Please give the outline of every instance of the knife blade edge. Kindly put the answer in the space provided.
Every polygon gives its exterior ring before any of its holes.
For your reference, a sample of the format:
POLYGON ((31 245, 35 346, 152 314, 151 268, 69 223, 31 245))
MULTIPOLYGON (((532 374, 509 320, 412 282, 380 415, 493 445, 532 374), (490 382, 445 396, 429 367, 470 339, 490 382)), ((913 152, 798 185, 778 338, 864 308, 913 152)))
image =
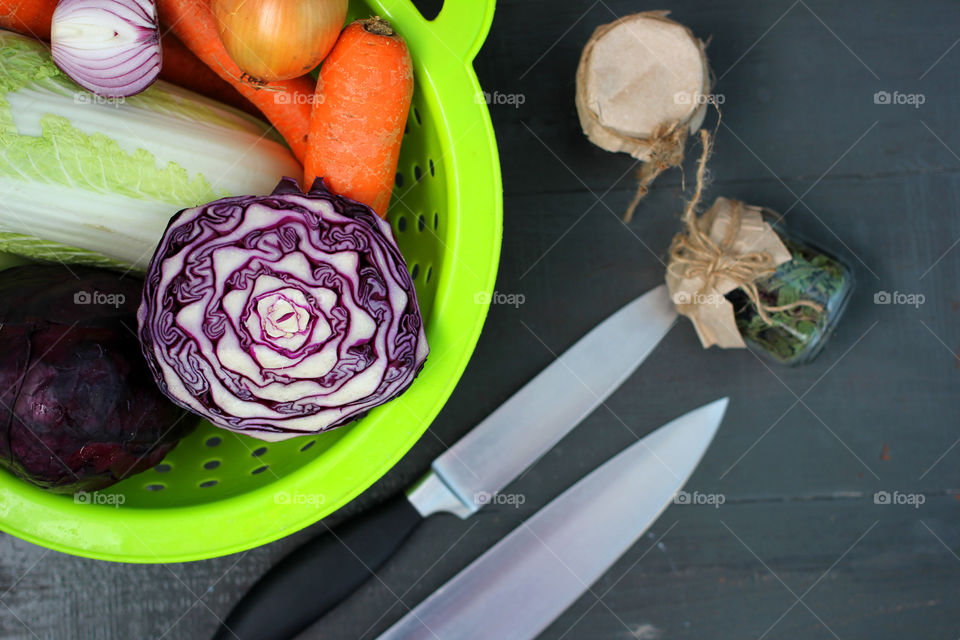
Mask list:
POLYGON ((595 582, 639 538, 670 504, 670 500, 685 484, 704 455, 725 414, 728 399, 724 398, 682 415, 608 460, 528 519, 388 629, 378 640, 432 640, 436 639, 481 640, 494 636, 522 640, 536 636, 595 582), (666 457, 684 470, 679 478, 672 473, 659 475, 666 457), (624 497, 633 497, 645 489, 649 495, 641 494, 627 510, 623 508, 624 497))
POLYGON ((472 514, 484 505, 478 497, 489 496, 499 491, 545 454, 586 417, 604 402, 646 359, 672 327, 678 317, 665 285, 660 285, 628 303, 586 334, 433 462, 432 470, 472 514))

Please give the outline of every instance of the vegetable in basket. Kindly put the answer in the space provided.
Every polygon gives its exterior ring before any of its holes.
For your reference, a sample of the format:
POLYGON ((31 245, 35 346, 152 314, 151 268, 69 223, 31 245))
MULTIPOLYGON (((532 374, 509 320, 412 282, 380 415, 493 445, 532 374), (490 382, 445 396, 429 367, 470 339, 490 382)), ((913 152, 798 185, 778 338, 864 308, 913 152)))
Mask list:
POLYGON ((209 0, 157 0, 162 25, 166 25, 197 57, 256 106, 284 138, 297 158, 302 162, 307 152, 312 97, 316 84, 312 77, 304 76, 274 83, 252 82, 229 56, 220 38, 215 18, 212 12, 209 0))
POLYGON ((321 176, 334 192, 367 204, 382 216, 386 214, 393 188, 404 130, 414 90, 414 79, 411 57, 405 42, 384 19, 376 17, 355 22, 348 26, 321 68, 310 125, 310 146, 305 162, 305 184, 309 185, 321 176))
POLYGON ((265 82, 287 80, 310 72, 324 59, 336 42, 345 21, 348 7, 348 0, 212 0, 211 8, 216 20, 221 41, 232 59, 245 74, 256 81, 265 82))
POLYGON ((161 68, 161 47, 156 4, 151 0, 60 0, 52 17, 51 34, 51 48, 54 61, 73 80, 88 90, 105 97, 128 97, 141 92, 156 80, 161 68))
POLYGON ((161 35, 162 55, 161 79, 222 103, 239 109, 262 119, 262 113, 234 87, 224 80, 198 58, 172 33, 166 32, 161 35))
POLYGON ((150 265, 138 315, 141 346, 159 387, 174 401, 221 427, 267 440, 281 440, 300 434, 315 434, 350 422, 407 390, 420 370, 429 352, 413 282, 388 224, 365 205, 330 193, 320 179, 305 196, 294 179, 284 179, 269 197, 230 197, 182 212, 173 218, 150 265))
MULTIPOLYGON (((160 78, 177 85, 255 115, 259 115, 259 111, 232 86, 196 57, 174 34, 167 31, 161 34, 162 62, 160 78)), ((51 33, 52 17, 58 4, 57 0, 0 0, 0 28, 49 42, 51 33)))
POLYGON ((57 0, 0 0, 0 27, 40 39, 49 40, 52 17, 58 3, 57 0))
POLYGON ((59 265, 28 265, 0 271, 0 411, 3 417, 0 432, 0 466, 35 485, 58 492, 100 489, 156 465, 196 424, 159 392, 141 355, 135 335, 135 312, 142 282, 101 270, 77 267, 69 270, 59 265))
POLYGON ((45 44, 13 33, 0 31, 0 192, 4 193, 0 222, 0 249, 33 258, 85 264, 145 269, 173 211, 202 204, 227 195, 269 191, 280 177, 301 171, 299 164, 279 140, 269 136, 265 124, 237 111, 160 81, 139 95, 118 102, 96 97, 78 87, 55 65, 45 44))

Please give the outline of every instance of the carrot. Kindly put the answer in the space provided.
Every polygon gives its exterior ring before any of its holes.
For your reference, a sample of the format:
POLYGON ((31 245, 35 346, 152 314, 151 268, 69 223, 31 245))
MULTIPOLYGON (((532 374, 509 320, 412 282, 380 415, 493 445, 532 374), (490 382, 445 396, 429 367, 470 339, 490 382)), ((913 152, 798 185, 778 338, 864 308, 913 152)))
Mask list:
POLYGON ((246 78, 227 53, 220 39, 215 20, 208 0, 159 0, 158 7, 162 23, 168 25, 178 38, 202 61, 218 75, 229 83, 260 110, 286 140, 294 153, 303 162, 307 153, 311 109, 309 104, 313 87, 313 81, 307 76, 277 83, 255 84, 246 78))
POLYGON ((171 33, 166 33, 161 38, 163 60, 160 75, 162 79, 210 98, 235 107, 256 116, 260 116, 260 111, 234 88, 201 61, 181 42, 171 33))
POLYGON ((305 162, 305 188, 309 188, 317 177, 323 177, 334 192, 369 205, 381 216, 385 216, 390 199, 398 162, 402 137, 413 94, 414 82, 411 58, 404 40, 380 17, 355 22, 348 26, 322 65, 310 125, 310 143, 305 162))
POLYGON ((51 28, 52 16, 57 4, 57 0, 0 0, 0 27, 39 39, 49 41, 51 28))

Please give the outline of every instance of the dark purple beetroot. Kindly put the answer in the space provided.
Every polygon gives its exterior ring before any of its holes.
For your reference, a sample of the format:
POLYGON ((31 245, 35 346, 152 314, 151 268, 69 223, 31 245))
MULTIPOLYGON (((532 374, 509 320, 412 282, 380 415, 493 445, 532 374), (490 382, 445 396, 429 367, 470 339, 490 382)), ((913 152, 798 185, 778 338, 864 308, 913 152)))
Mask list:
POLYGON ((96 269, 47 265, 29 265, 0 271, 0 465, 21 478, 52 491, 68 493, 101 489, 156 465, 196 423, 184 417, 183 412, 164 397, 154 383, 136 338, 136 309, 139 304, 142 282, 135 278, 96 269))

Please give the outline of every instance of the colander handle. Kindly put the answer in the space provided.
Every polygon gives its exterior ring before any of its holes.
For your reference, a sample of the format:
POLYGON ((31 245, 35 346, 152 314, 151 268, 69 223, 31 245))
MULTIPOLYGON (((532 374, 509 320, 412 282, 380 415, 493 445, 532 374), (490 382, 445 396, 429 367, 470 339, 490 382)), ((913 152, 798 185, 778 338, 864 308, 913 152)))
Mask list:
POLYGON ((384 2, 375 0, 374 4, 383 5, 382 12, 387 18, 404 24, 404 36, 409 40, 414 38, 421 39, 426 46, 435 45, 440 55, 453 53, 460 61, 472 62, 487 36, 494 16, 496 0, 444 0, 440 13, 432 20, 424 19, 412 2, 384 2))
POLYGON ((334 608, 368 580, 395 552, 423 519, 403 493, 382 505, 356 517, 341 527, 330 529, 298 547, 265 574, 235 606, 216 634, 213 640, 290 640, 334 608))
POLYGON ((464 61, 472 61, 480 49, 487 36, 494 16, 495 0, 445 0, 441 12, 430 24, 435 35, 455 52, 460 52, 464 61))

